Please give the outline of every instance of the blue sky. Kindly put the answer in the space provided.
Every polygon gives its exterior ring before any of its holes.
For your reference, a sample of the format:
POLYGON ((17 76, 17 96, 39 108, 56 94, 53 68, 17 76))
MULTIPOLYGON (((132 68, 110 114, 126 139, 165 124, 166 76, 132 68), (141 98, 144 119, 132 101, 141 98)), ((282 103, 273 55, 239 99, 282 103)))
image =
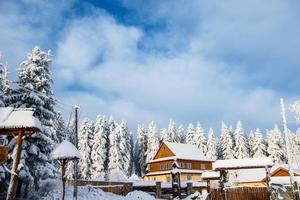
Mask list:
MULTIPOLYGON (((133 131, 138 123, 147 123, 152 120, 156 121, 160 127, 167 126, 169 119, 173 119, 179 124, 186 125, 190 122, 200 121, 206 129, 213 127, 218 134, 222 120, 233 126, 240 119, 248 131, 257 127, 264 129, 272 127, 274 123, 280 123, 279 98, 284 97, 288 103, 299 98, 300 50, 300 2, 293 0, 270 0, 265 1, 253 0, 246 1, 232 0, 221 2, 217 0, 185 1, 181 0, 151 1, 124 0, 80 1, 59 1, 19 0, 7 1, 1 0, 0 5, 0 48, 10 66, 11 78, 15 78, 15 70, 35 44, 46 50, 51 48, 53 56, 52 70, 54 77, 54 88, 56 96, 60 101, 70 104, 78 104, 82 107, 81 117, 95 118, 98 113, 114 115, 117 120, 126 119, 133 131)), ((289 121, 294 121, 289 113, 289 121)), ((62 111, 68 116, 65 107, 62 111)))

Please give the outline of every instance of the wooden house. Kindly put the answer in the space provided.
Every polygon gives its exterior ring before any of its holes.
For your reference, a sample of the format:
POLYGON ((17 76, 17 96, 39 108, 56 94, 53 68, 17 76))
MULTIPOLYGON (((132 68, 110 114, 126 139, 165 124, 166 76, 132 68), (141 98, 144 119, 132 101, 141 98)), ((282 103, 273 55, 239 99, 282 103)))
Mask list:
POLYGON ((144 176, 144 180, 150 181, 154 181, 171 182, 171 176, 172 166, 175 162, 178 167, 180 173, 180 177, 181 181, 202 181, 201 174, 205 171, 212 170, 212 164, 213 160, 206 158, 197 147, 189 144, 184 144, 169 142, 163 142, 156 153, 153 159, 147 163, 148 173, 144 176))
MULTIPOLYGON (((236 182, 238 186, 256 186, 260 187, 262 186, 266 186, 266 177, 265 170, 263 169, 247 169, 243 170, 238 170, 237 175, 236 182)), ((276 165, 271 168, 270 173, 271 183, 280 183, 282 184, 289 183, 289 173, 288 166, 286 165, 276 165)), ((300 180, 300 170, 294 170, 294 176, 296 180, 300 180)))

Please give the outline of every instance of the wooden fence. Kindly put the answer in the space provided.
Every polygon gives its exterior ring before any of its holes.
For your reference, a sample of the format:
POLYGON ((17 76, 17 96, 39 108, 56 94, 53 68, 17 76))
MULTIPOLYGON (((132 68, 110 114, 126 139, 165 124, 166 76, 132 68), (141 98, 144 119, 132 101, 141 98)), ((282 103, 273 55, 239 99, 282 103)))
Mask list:
MULTIPOLYGON (((91 186, 94 188, 99 188, 106 192, 110 192, 119 195, 126 195, 130 192, 133 191, 133 184, 130 182, 119 182, 101 181, 82 180, 77 180, 77 186, 91 186)), ((67 184, 72 185, 74 185, 74 180, 67 180, 67 184)))
POLYGON ((225 192, 221 192, 221 190, 219 189, 215 189, 211 190, 210 199, 211 200, 269 200, 270 198, 269 193, 266 187, 237 187, 233 188, 226 188, 225 192))
MULTIPOLYGON (((132 182, 119 182, 97 181, 81 180, 77 180, 77 186, 90 186, 94 188, 99 188, 106 192, 110 192, 119 195, 126 195, 130 192, 136 190, 143 191, 148 193, 158 198, 169 199, 172 195, 172 187, 162 187, 161 182, 156 182, 155 185, 139 185, 141 186, 136 185, 134 186, 132 182)), ((270 200, 269 193, 266 187, 236 187, 234 188, 226 188, 225 193, 218 189, 211 189, 211 192, 209 196, 209 200, 270 200)), ((191 183, 187 183, 186 186, 181 188, 182 197, 184 197, 194 193, 196 191, 201 191, 204 187, 194 187, 191 183)), ((74 185, 74 180, 68 180, 66 184, 74 185)))

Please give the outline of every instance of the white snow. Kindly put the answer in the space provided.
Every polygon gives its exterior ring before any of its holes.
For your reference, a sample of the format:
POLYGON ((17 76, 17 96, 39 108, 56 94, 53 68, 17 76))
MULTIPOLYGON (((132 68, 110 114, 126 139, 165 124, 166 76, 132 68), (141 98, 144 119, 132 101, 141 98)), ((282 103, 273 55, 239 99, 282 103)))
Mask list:
POLYGON ((237 171, 237 176, 236 181, 239 182, 255 182, 263 180, 266 176, 266 172, 265 169, 261 168, 258 168, 254 169, 242 169, 237 171))
POLYGON ((220 172, 218 171, 206 171, 202 173, 201 178, 204 179, 219 178, 220 176, 220 172))
POLYGON ((196 146, 188 144, 177 143, 169 142, 164 142, 173 153, 175 155, 176 159, 183 159, 201 161, 213 161, 210 159, 206 158, 203 154, 196 146))
POLYGON ((213 168, 214 170, 222 168, 229 169, 239 169, 256 168, 260 168, 269 167, 273 166, 273 163, 271 159, 267 157, 262 157, 264 158, 253 158, 237 159, 219 160, 213 163, 213 168))
POLYGON ((1 129, 20 128, 36 128, 41 129, 41 125, 38 119, 33 116, 34 111, 31 109, 15 109, 11 110, 13 109, 9 107, 7 108, 0 108, 0 127, 1 129))
MULTIPOLYGON (((86 186, 87 187, 78 187, 78 199, 81 200, 93 200, 91 199, 100 200, 154 200, 156 199, 152 196, 144 192, 138 191, 134 191, 129 193, 125 196, 116 195, 108 192, 104 192, 99 188, 90 187, 86 186)), ((54 181, 51 183, 45 184, 42 188, 43 191, 37 194, 38 198, 38 199, 47 200, 54 200, 61 199, 62 195, 61 182, 59 181, 54 181)), ((66 194, 65 199, 73 199, 73 186, 67 186, 66 189, 66 194)))
MULTIPOLYGON (((286 185, 290 185, 290 177, 288 176, 277 176, 275 177, 271 177, 271 179, 270 183, 273 183, 286 185)), ((300 176, 294 176, 294 181, 297 181, 295 182, 300 183, 300 176)))
POLYGON ((64 141, 56 146, 56 147, 51 153, 51 158, 54 159, 79 159, 80 157, 80 153, 76 147, 70 142, 66 140, 64 141))

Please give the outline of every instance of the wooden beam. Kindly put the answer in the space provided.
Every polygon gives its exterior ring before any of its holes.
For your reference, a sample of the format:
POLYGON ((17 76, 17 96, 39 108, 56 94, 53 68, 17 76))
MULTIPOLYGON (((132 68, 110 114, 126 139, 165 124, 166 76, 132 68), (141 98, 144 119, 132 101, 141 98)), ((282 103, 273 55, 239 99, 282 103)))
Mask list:
POLYGON ((19 170, 18 168, 20 160, 22 148, 23 136, 24 131, 19 131, 19 133, 16 139, 15 156, 13 161, 12 172, 12 173, 8 190, 7 195, 7 200, 13 200, 15 199, 16 189, 17 191, 18 177, 19 170))

